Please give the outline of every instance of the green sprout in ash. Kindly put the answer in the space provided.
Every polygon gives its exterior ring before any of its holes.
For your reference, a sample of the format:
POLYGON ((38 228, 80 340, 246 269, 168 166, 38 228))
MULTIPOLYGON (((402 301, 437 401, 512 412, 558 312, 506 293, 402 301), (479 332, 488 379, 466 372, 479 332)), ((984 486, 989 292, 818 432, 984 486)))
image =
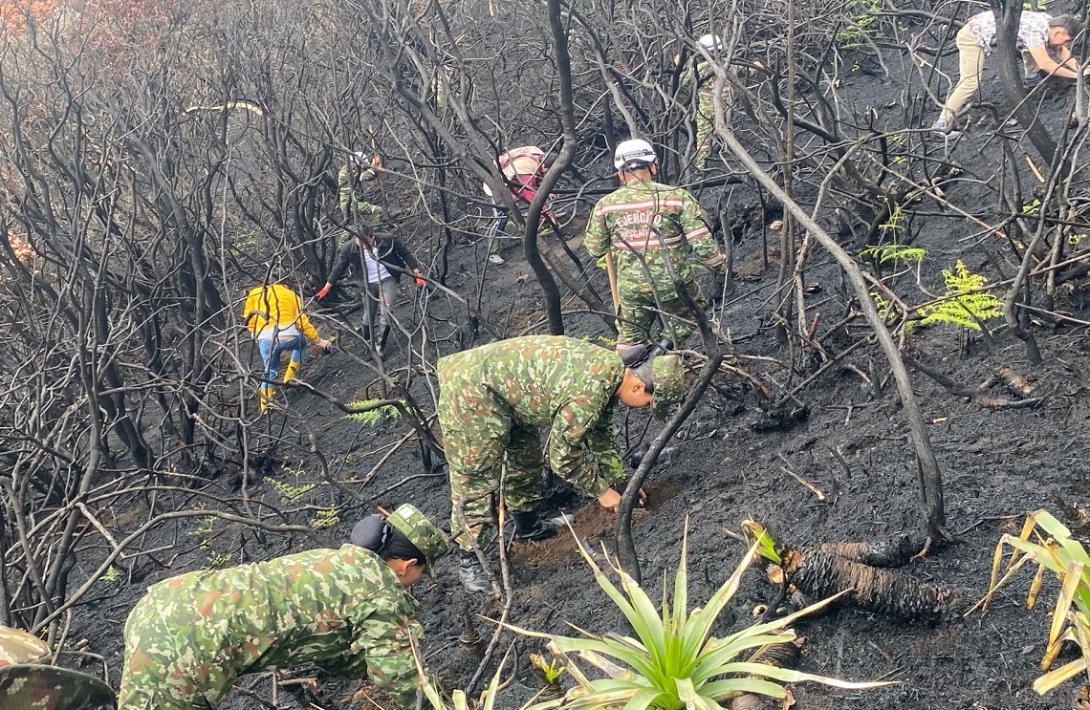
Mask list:
POLYGON ((844 25, 837 33, 836 38, 842 47, 847 49, 861 47, 877 36, 878 12, 882 9, 880 0, 858 0, 847 5, 855 14, 853 19, 844 25))
POLYGON ((383 421, 397 419, 402 413, 395 404, 377 405, 384 400, 372 399, 349 402, 348 407, 355 409, 373 408, 361 411, 346 414, 344 418, 373 427, 383 421))
POLYGON ((271 477, 266 479, 277 492, 284 503, 295 502, 316 488, 320 484, 312 482, 301 482, 300 478, 306 473, 301 469, 295 469, 285 468, 285 474, 290 474, 291 478, 277 479, 271 477))
POLYGON ((920 325, 943 324, 950 324, 966 330, 981 331, 985 321, 1003 316, 1003 302, 986 290, 987 280, 983 275, 971 272, 959 259, 952 270, 943 270, 943 276, 947 290, 940 301, 921 310, 923 316, 920 325))

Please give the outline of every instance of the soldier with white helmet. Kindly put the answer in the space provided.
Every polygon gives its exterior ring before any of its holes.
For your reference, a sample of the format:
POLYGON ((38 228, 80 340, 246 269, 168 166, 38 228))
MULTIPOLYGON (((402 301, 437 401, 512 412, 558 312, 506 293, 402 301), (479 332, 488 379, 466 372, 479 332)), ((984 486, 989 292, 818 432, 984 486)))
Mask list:
MULTIPOLYGON (((711 155, 714 132, 715 92, 717 82, 715 72, 703 53, 698 53, 694 58, 694 65, 682 77, 682 85, 689 85, 697 94, 697 103, 694 119, 696 131, 696 167, 698 172, 703 172, 711 155)), ((699 38, 698 43, 703 52, 715 58, 725 50, 725 41, 717 34, 705 34, 699 38)))
MULTIPOLYGON (((588 221, 584 244, 591 258, 615 261, 618 316, 618 352, 622 355, 642 343, 651 342, 650 331, 660 313, 691 319, 692 315, 678 288, 686 289, 693 301, 700 298, 689 256, 690 251, 708 268, 721 272, 726 261, 710 231, 707 218, 695 197, 683 188, 670 186, 653 181, 658 169, 656 150, 646 141, 637 137, 621 142, 616 148, 614 162, 622 186, 597 202, 588 221)), ((662 332, 680 345, 691 331, 691 326, 675 318, 666 318, 662 332)))

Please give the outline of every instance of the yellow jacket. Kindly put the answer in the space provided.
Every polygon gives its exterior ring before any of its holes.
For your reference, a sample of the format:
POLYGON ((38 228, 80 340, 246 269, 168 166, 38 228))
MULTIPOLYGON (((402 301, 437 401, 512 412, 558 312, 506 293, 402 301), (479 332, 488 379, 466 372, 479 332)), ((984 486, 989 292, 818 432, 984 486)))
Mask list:
POLYGON ((260 285, 250 290, 247 296, 243 310, 243 320, 251 334, 256 338, 267 328, 274 327, 284 329, 296 324, 310 342, 317 343, 320 337, 316 329, 302 310, 302 304, 297 294, 283 283, 260 285))

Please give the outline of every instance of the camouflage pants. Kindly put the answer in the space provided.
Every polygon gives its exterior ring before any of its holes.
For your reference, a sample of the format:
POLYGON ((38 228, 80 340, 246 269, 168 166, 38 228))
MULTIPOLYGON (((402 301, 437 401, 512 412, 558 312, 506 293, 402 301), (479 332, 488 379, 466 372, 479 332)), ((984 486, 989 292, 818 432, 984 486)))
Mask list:
POLYGON ((178 621, 162 608, 163 604, 151 591, 134 606, 124 628, 125 658, 119 696, 119 710, 190 710, 194 708, 215 708, 230 689, 237 675, 234 669, 210 656, 205 657, 200 644, 186 637, 193 634, 179 633, 178 621))
MULTIPOLYGON (((619 283, 619 314, 622 320, 618 321, 617 344, 637 344, 654 340, 652 329, 656 320, 662 319, 662 335, 671 339, 679 348, 692 331, 694 327, 673 317, 662 318, 662 314, 671 315, 693 320, 693 313, 681 298, 656 301, 655 294, 647 291, 643 285, 637 288, 628 287, 623 281, 619 283)), ((695 282, 689 282, 689 293, 698 304, 702 301, 700 291, 695 282)))
POLYGON ((709 100, 707 107, 703 98, 695 115, 696 141, 695 147, 696 157, 696 168, 698 172, 704 171, 712 153, 712 143, 714 132, 713 112, 714 108, 709 100))
MULTIPOLYGON (((696 131, 695 139, 696 165, 698 173, 704 171, 711 155, 715 137, 714 118, 715 112, 714 97, 711 91, 700 93, 697 110, 694 119, 696 131)), ((728 92, 723 103, 724 117, 729 125, 731 112, 728 92)))
POLYGON ((438 415, 448 467, 452 503, 451 532, 463 550, 472 549, 472 536, 480 536, 487 524, 491 523, 506 455, 506 476, 503 494, 507 509, 513 511, 535 510, 542 502, 544 461, 538 428, 513 424, 509 416, 477 386, 446 380, 440 371, 441 388, 438 415))

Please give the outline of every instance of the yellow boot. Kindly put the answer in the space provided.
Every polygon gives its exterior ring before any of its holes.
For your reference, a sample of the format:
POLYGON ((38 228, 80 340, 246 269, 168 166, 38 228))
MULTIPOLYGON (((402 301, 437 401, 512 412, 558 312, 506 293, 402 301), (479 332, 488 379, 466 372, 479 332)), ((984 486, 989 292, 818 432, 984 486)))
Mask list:
POLYGON ((271 388, 261 387, 259 390, 259 409, 261 414, 266 414, 269 408, 270 403, 274 393, 271 388))
POLYGON ((289 360, 283 376, 283 381, 288 382, 294 379, 300 363, 294 360, 289 360))

